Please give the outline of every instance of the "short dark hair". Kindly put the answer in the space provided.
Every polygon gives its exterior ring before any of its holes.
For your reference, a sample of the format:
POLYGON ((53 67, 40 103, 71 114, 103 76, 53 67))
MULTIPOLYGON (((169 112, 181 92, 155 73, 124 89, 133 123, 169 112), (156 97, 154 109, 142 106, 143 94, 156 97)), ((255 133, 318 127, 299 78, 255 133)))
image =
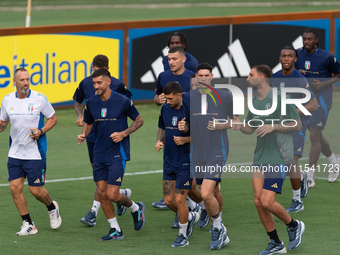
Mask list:
MULTIPOLYGON (((309 28, 311 27, 307 28, 304 30, 304 33, 313 33, 315 37, 315 38, 319 38, 319 34, 317 30, 314 28, 309 28)), ((319 47, 319 42, 315 45, 318 47, 319 47)))
POLYGON ((171 81, 172 82, 168 82, 165 87, 164 86, 163 93, 166 95, 168 95, 172 93, 175 95, 176 94, 180 94, 178 93, 182 94, 182 89, 181 85, 177 82, 171 81))
POLYGON ((183 48, 179 46, 175 46, 171 48, 168 53, 172 53, 179 52, 181 54, 185 55, 185 52, 183 48))
POLYGON ((108 68, 109 60, 107 56, 100 54, 98 55, 96 55, 93 60, 93 64, 91 64, 95 67, 102 68, 108 68))
POLYGON ((100 68, 96 70, 92 73, 92 76, 93 78, 97 77, 102 76, 110 78, 111 76, 110 72, 106 69, 104 68, 100 68))
POLYGON ((188 44, 186 36, 183 32, 178 31, 174 31, 176 32, 173 32, 169 35, 167 43, 167 45, 170 49, 170 45, 171 37, 174 36, 179 36, 180 38, 181 43, 184 45, 185 45, 184 50, 187 51, 188 49, 188 44))
POLYGON ((213 66, 208 63, 204 62, 202 64, 201 62, 198 66, 197 64, 196 70, 198 73, 198 71, 203 69, 207 69, 212 73, 213 66))
POLYGON ((24 68, 17 68, 14 73, 14 79, 16 75, 19 71, 24 71, 29 72, 24 68))
POLYGON ((292 46, 294 45, 288 45, 284 46, 281 50, 282 51, 283 50, 287 50, 285 49, 290 50, 291 50, 295 52, 295 56, 298 57, 298 53, 297 50, 292 46))
POLYGON ((255 68, 257 72, 263 74, 265 77, 266 78, 270 79, 272 77, 272 73, 271 69, 268 65, 260 64, 262 65, 257 65, 253 66, 254 70, 255 68))

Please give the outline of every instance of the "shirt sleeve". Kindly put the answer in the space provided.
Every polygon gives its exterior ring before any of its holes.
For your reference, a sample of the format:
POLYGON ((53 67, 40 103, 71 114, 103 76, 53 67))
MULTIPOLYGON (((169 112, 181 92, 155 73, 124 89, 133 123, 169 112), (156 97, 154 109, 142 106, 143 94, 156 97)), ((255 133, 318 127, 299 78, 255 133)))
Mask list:
POLYGON ((328 59, 328 64, 327 66, 330 71, 334 74, 340 73, 340 65, 339 63, 334 56, 335 55, 330 54, 329 58, 328 59))
POLYGON ((87 100, 84 112, 84 122, 88 124, 92 124, 94 123, 94 119, 90 109, 91 109, 90 102, 88 101, 87 100))
POLYGON ((41 96, 41 102, 42 106, 41 108, 41 112, 45 118, 46 117, 48 119, 54 115, 55 114, 55 110, 54 109, 48 100, 46 96, 40 93, 37 95, 41 96))
POLYGON ((3 121, 9 121, 9 117, 7 112, 5 108, 6 97, 5 97, 2 102, 0 114, 0 119, 3 121))
POLYGON ((138 116, 139 114, 138 110, 136 109, 132 101, 133 100, 125 100, 125 114, 134 121, 138 116))
POLYGON ((156 94, 159 95, 163 93, 163 88, 161 84, 161 76, 162 72, 158 77, 157 84, 157 89, 156 94))
POLYGON ((83 81, 81 81, 78 86, 73 96, 73 100, 79 103, 82 103, 84 101, 85 97, 85 95, 83 89, 83 81))
POLYGON ((160 113, 158 123, 158 127, 164 130, 165 128, 165 126, 163 118, 163 113, 164 105, 163 105, 160 113))

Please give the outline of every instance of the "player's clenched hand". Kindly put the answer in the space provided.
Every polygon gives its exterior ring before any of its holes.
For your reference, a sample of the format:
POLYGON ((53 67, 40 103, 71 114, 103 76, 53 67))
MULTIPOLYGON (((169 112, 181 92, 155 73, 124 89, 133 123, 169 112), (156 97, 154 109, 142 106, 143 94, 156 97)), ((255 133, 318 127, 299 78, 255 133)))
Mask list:
POLYGON ((85 134, 84 133, 77 136, 77 142, 80 146, 82 143, 85 139, 85 134))
POLYGON ((321 84, 319 80, 313 80, 315 81, 311 83, 316 90, 320 90, 322 88, 321 84))
POLYGON ((162 149, 163 149, 164 145, 164 143, 160 141, 157 141, 155 145, 155 149, 157 152, 162 149))
POLYGON ((159 95, 158 96, 158 102, 159 104, 163 104, 167 101, 166 100, 164 93, 163 93, 159 95))
POLYGON ((175 144, 178 145, 185 145, 183 144, 188 143, 190 142, 190 138, 189 137, 173 136, 175 144))
POLYGON ((275 130, 275 127, 270 124, 266 124, 262 126, 257 128, 256 131, 257 136, 261 136, 262 137, 269 133, 270 133, 275 130))
POLYGON ((123 140, 125 137, 123 132, 115 132, 111 134, 110 137, 115 143, 117 143, 123 140))
POLYGON ((183 118, 182 120, 178 122, 178 130, 181 131, 185 131, 186 123, 185 119, 187 118, 183 118))
POLYGON ((242 127, 242 123, 238 117, 237 116, 233 116, 231 130, 240 130, 242 127))
POLYGON ((77 121, 76 119, 76 124, 78 127, 82 127, 83 125, 83 117, 81 116, 82 117, 78 117, 77 121))
POLYGON ((37 140, 40 136, 41 133, 39 129, 35 128, 31 128, 30 131, 31 129, 30 135, 29 133, 30 137, 34 140, 37 140))

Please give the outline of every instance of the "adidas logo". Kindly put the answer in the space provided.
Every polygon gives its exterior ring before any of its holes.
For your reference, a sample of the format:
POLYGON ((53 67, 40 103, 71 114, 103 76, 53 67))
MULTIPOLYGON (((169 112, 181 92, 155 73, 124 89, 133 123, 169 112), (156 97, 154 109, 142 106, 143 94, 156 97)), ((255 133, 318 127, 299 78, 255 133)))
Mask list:
POLYGON ((298 150, 297 148, 297 151, 301 151, 301 146, 298 150))
POLYGON ((274 184, 270 186, 273 188, 278 188, 277 183, 274 184))
POLYGON ((116 181, 117 182, 121 182, 122 181, 120 176, 116 181))
MULTIPOLYGON (((217 60, 218 66, 213 67, 212 73, 214 74, 214 78, 231 77, 238 77, 238 73, 240 77, 247 77, 251 69, 248 61, 239 39, 236 39, 233 43, 228 46, 229 54, 225 53, 217 60), (236 68, 236 70, 233 64, 234 61, 236 68)), ((155 61, 151 63, 152 70, 148 70, 139 80, 143 83, 151 83, 156 82, 159 74, 164 71, 162 62, 163 58, 161 55, 155 61)), ((166 47, 162 51, 164 57, 168 54, 168 47, 166 47)))
POLYGON ((36 179, 38 180, 34 181, 34 183, 40 183, 40 179, 36 179))
POLYGON ((321 122, 317 124, 317 126, 321 126, 322 128, 322 122, 321 122))
POLYGON ((189 186, 190 184, 188 180, 184 185, 185 186, 189 186))
POLYGON ((9 111, 14 111, 14 107, 12 105, 11 108, 10 107, 9 111))
POLYGON ((218 178, 219 178, 219 174, 217 174, 213 177, 218 178))
POLYGON ((309 87, 309 83, 307 83, 306 86, 307 89, 309 87))

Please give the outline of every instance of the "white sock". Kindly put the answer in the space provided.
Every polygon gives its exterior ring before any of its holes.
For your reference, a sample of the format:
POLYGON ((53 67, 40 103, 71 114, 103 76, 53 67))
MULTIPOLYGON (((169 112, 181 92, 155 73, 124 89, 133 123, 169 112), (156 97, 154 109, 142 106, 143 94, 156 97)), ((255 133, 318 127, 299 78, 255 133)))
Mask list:
POLYGON ((218 218, 214 219, 212 219, 213 221, 213 227, 219 229, 221 228, 221 215, 219 215, 218 218))
POLYGON ((108 219, 108 221, 110 225, 111 228, 115 228, 117 231, 121 231, 121 230, 117 221, 116 217, 115 217, 111 219, 108 219))
POLYGON ((297 190, 293 190, 293 200, 299 200, 297 201, 301 202, 300 191, 301 193, 301 188, 297 190))
POLYGON ((184 224, 179 223, 179 225, 180 229, 179 227, 179 233, 183 234, 184 237, 188 236, 186 234, 187 230, 188 222, 184 224))
POLYGON ((189 212, 188 217, 188 221, 191 221, 193 217, 192 214, 194 212, 189 212))
POLYGON ((133 213, 139 210, 139 206, 133 201, 132 202, 132 206, 128 208, 131 210, 132 214, 133 213))
POLYGON ((204 209, 205 210, 204 200, 202 200, 199 204, 199 205, 201 208, 202 211, 204 209))
POLYGON ((93 201, 93 205, 91 209, 91 210, 95 211, 97 217, 98 210, 99 210, 101 206, 100 202, 99 202, 95 200, 93 201))
POLYGON ((330 164, 338 164, 338 160, 336 156, 335 156, 333 152, 332 155, 329 157, 326 158, 329 160, 330 164))
POLYGON ((186 199, 186 200, 188 207, 192 210, 196 207, 197 203, 196 205, 196 201, 195 203, 188 195, 186 199))

